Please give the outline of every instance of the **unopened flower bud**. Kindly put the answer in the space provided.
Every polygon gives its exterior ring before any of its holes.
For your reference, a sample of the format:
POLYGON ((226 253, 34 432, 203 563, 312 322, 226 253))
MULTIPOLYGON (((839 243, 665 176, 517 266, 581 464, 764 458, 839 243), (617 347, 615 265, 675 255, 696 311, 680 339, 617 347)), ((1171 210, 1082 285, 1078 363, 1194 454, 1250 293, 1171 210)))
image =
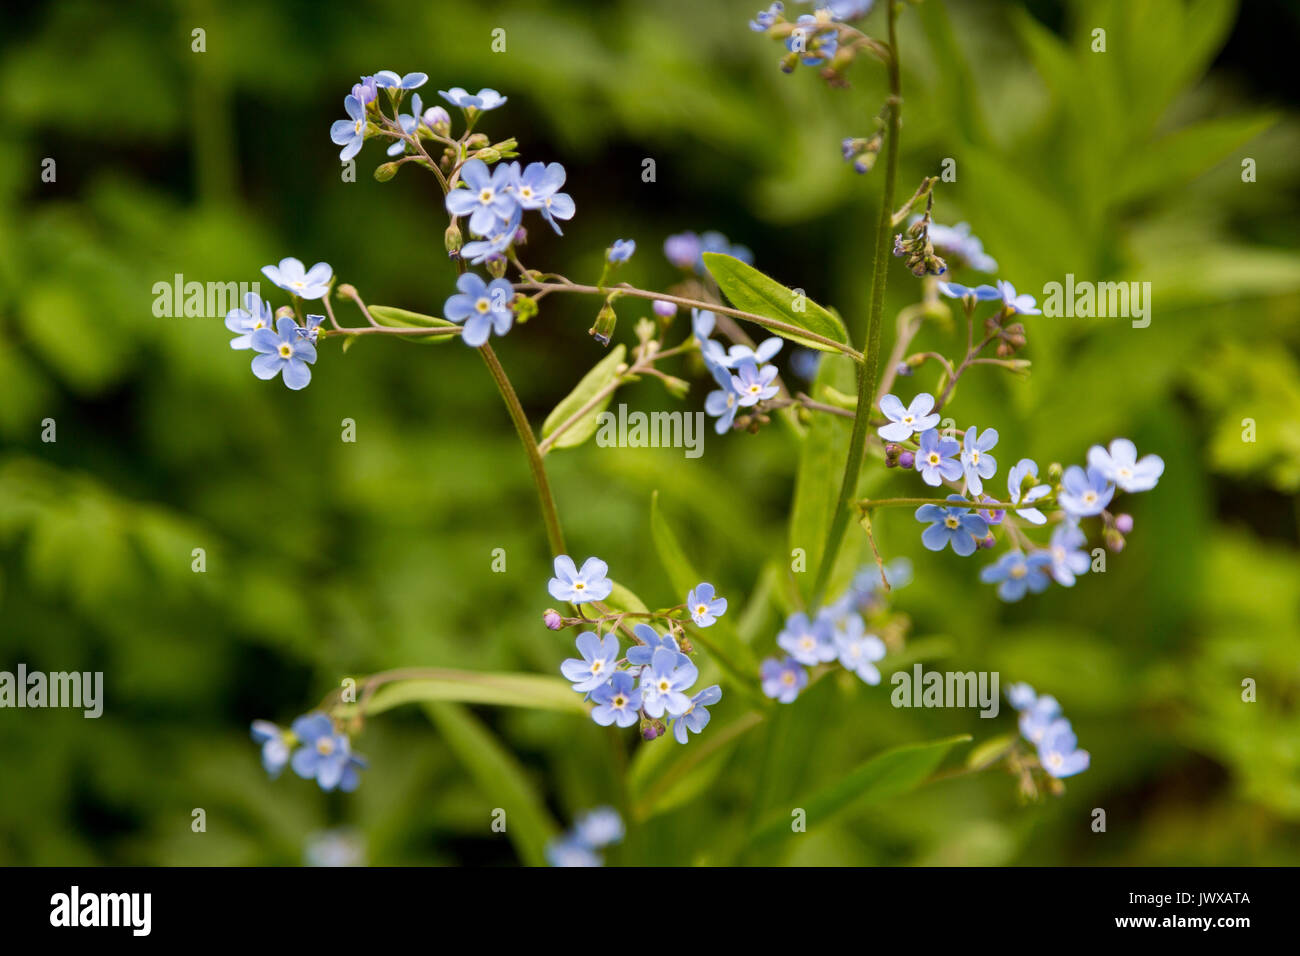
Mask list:
POLYGON ((379 165, 374 171, 374 178, 380 182, 386 182, 392 179, 396 175, 398 166, 396 162, 389 162, 379 165))
POLYGON ((562 617, 554 608, 548 608, 543 615, 543 622, 548 629, 555 631, 562 629, 562 617))
POLYGON ((487 147, 477 151, 474 156, 486 163, 495 163, 501 159, 501 153, 494 147, 487 147))
POLYGON ((505 257, 499 254, 494 254, 487 257, 485 264, 490 274, 495 278, 503 278, 507 269, 508 263, 505 257))
POLYGON ((677 311, 677 305, 671 302, 655 299, 652 304, 652 309, 656 315, 665 320, 672 319, 675 315, 677 311))
POLYGON ((903 449, 898 444, 892 442, 885 444, 885 460, 886 466, 891 468, 898 466, 900 455, 903 449))
POLYGON ((480 133, 473 133, 466 141, 466 147, 471 150, 480 150, 490 145, 490 139, 486 134, 480 133))
POLYGON ((513 244, 519 246, 526 245, 528 237, 527 229, 522 226, 517 228, 513 242, 513 244))
POLYGON ((425 125, 440 135, 448 135, 450 127, 450 117, 448 111, 441 106, 434 106, 424 111, 422 119, 425 125))
POLYGON ((906 377, 911 376, 914 372, 914 367, 907 361, 901 362, 896 366, 895 374, 900 377, 906 377))
POLYGON ((663 735, 665 728, 662 720, 658 719, 651 720, 643 717, 641 721, 641 725, 640 729, 643 739, 647 741, 653 740, 663 735))
POLYGON ((1115 527, 1121 533, 1126 535, 1132 532, 1134 524, 1132 516, 1126 513, 1122 513, 1115 517, 1115 527))
POLYGON ((1107 548, 1113 552, 1117 553, 1122 551, 1125 545, 1125 538, 1116 528, 1109 528, 1104 531, 1103 536, 1107 548))
POLYGON ((996 537, 991 533, 985 537, 978 540, 977 544, 980 548, 987 549, 991 549, 996 546, 996 537))
POLYGON ((295 318, 295 312, 292 306, 280 306, 275 313, 275 318, 277 321, 282 318, 295 318))
POLYGON ((909 471, 915 467, 915 456, 913 452, 909 450, 904 450, 899 454, 898 466, 909 471))
POLYGON ((453 258, 457 257, 463 244, 463 237, 457 225, 453 224, 449 226, 444 235, 444 242, 445 248, 449 256, 453 258))
POLYGON ((608 347, 616 324, 617 316, 611 304, 607 301, 599 312, 593 327, 588 332, 602 345, 608 347))
POLYGON ((1047 472, 1048 481, 1054 484, 1060 481, 1063 471, 1062 465, 1058 462, 1052 462, 1049 466, 1047 472))

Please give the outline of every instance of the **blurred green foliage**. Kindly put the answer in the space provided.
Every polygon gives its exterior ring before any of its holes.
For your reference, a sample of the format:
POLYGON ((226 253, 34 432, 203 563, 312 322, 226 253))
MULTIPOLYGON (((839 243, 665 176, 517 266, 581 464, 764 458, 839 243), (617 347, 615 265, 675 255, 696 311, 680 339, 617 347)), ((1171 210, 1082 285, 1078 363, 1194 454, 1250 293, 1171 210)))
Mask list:
MULTIPOLYGON (((481 128, 520 139, 522 158, 564 161, 579 212, 561 239, 534 228, 528 261, 590 282, 614 236, 639 241, 627 278, 652 289, 673 278, 656 247, 672 231, 716 228, 754 248, 760 269, 849 316, 865 310, 879 172, 858 178, 839 160, 839 139, 867 131, 884 89, 876 64, 856 64, 850 90, 828 90, 811 71, 780 75, 775 45, 744 28, 756 2, 333 3, 62 2, 6 12, 0 68, 0 668, 104 670, 106 713, 94 722, 67 711, 0 711, 0 864, 260 864, 300 862, 309 833, 344 824, 358 828, 371 863, 536 863, 542 842, 586 807, 670 796, 611 853, 611 862, 687 863, 735 860, 752 828, 888 748, 966 733, 980 741, 1012 729, 1012 716, 892 709, 886 688, 829 678, 763 723, 722 733, 747 704, 728 691, 687 780, 662 775, 672 740, 633 755, 634 740, 570 714, 441 704, 395 709, 370 722, 356 744, 372 763, 357 794, 327 796, 295 777, 266 781, 247 731, 253 717, 287 722, 348 676, 408 665, 553 674, 569 643, 539 626, 550 562, 525 461, 482 364, 456 342, 439 350, 362 340, 344 356, 329 342, 304 393, 255 380, 218 319, 154 317, 152 284, 170 279, 255 281, 259 267, 287 255, 329 262, 370 301, 436 314, 452 286, 436 184, 409 168, 383 186, 369 178, 379 147, 363 151, 356 183, 343 182, 327 131, 355 77, 381 68, 428 71, 431 88, 493 86, 511 97, 481 128), (490 830, 492 809, 517 805, 508 840, 490 830), (506 549, 507 572, 489 572, 493 548, 506 549), (506 28, 507 52, 490 52, 493 28, 506 28), (356 444, 339 441, 342 419, 356 421, 356 444), (191 572, 192 549, 206 549, 207 572, 191 572), (42 420, 55 419, 58 442, 41 442, 42 420), (191 52, 192 29, 206 30, 206 53, 191 52), (191 832, 191 810, 202 807, 208 832, 191 832), (40 180, 43 158, 57 161, 56 182, 40 180), (656 159, 656 182, 641 181, 643 158, 656 159)), ((1300 860, 1300 556, 1297 552, 1300 422, 1295 106, 1232 63, 1211 68, 1242 13, 1231 0, 1113 0, 1020 4, 925 2, 903 13, 904 131, 900 193, 953 156, 959 176, 937 192, 938 221, 968 221, 1022 292, 1062 278, 1151 281, 1154 321, 1035 318, 1029 326, 1030 379, 973 374, 955 397, 956 414, 1001 431, 1000 460, 1079 461, 1088 445, 1124 433, 1168 462, 1159 489, 1133 501, 1137 528, 1106 572, 1008 608, 977 580, 972 563, 922 551, 910 513, 876 518, 884 555, 911 555, 918 580, 897 598, 943 666, 1028 681, 1061 699, 1094 763, 1060 798, 1020 807, 1011 778, 991 772, 934 784, 740 858, 813 864, 1279 864, 1300 860), (1108 833, 1090 832, 1091 808, 1107 809, 1108 833), (1107 53, 1090 51, 1094 28, 1107 29, 1107 53), (1258 681, 1258 702, 1241 703, 1245 677, 1258 681), (1242 183, 1242 158, 1255 159, 1259 181, 1242 183)), ((583 446, 548 459, 571 553, 608 559, 614 577, 656 606, 681 599, 651 545, 651 495, 692 565, 731 598, 738 638, 769 654, 779 622, 769 562, 785 560, 798 442, 779 426, 708 442, 706 455, 583 446)), ((597 303, 555 296, 497 347, 536 426, 601 355, 586 333, 597 303)), ((915 297, 917 282, 892 263, 886 320, 915 297)), ((863 489, 897 495, 910 486, 871 461, 863 489)), ((650 380, 619 395, 647 410, 673 402, 650 380)), ((959 333, 934 327, 917 346, 953 351, 959 333)), ((1296 28, 1278 6, 1253 35, 1296 28)), ((688 408, 711 386, 696 374, 688 408)))

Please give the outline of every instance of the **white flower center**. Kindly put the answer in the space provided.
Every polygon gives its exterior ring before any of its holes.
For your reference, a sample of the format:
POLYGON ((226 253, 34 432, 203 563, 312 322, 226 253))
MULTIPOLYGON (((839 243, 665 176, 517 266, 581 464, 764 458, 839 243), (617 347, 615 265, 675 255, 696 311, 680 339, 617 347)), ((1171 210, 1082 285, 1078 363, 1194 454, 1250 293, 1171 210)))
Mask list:
POLYGON ((492 188, 484 188, 480 193, 480 202, 485 205, 492 202, 494 195, 492 188))
POLYGON ((329 736, 323 736, 316 741, 316 749, 321 756, 330 756, 334 750, 334 742, 329 736))
POLYGON ((280 356, 287 359, 292 356, 292 347, 286 343, 279 344, 278 351, 280 356))
POLYGON ((485 296, 476 300, 475 307, 476 311, 482 314, 487 314, 490 310, 490 301, 485 296))

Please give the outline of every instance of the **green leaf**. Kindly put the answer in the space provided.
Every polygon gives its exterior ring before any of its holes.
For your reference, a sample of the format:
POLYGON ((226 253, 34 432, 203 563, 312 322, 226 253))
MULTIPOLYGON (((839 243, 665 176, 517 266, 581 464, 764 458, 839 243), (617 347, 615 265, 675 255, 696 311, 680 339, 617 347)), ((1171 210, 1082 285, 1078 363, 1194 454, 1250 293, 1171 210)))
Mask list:
POLYGON ((545 845, 558 835, 559 828, 546 809, 544 802, 523 768, 489 730, 468 710, 457 704, 445 701, 425 703, 424 709, 450 748, 470 773, 485 801, 483 819, 488 821, 492 808, 505 809, 508 823, 506 832, 524 863, 530 866, 545 866, 545 845))
MULTIPOLYGON (((612 383, 619 375, 618 368, 624 361, 626 348, 620 343, 611 352, 586 374, 578 384, 548 415, 542 426, 542 438, 546 439, 612 383)), ((600 400, 592 405, 579 421, 565 431, 553 444, 554 449, 580 446, 596 432, 598 415, 606 409, 612 397, 613 389, 600 400)))
MULTIPOLYGON (((828 414, 814 414, 804 437, 795 478, 795 489, 789 524, 789 549, 802 549, 805 563, 803 572, 793 574, 806 603, 810 599, 812 587, 818 573, 827 534, 842 478, 843 464, 847 457, 852 428, 850 419, 828 414)), ((854 364, 846 356, 826 356, 820 364, 812 391, 814 398, 821 398, 825 388, 850 389, 855 383, 854 364)), ((856 570, 861 547, 841 547, 837 560, 831 595, 837 593, 836 587, 856 570)))
POLYGON ((412 702, 449 701, 550 710, 584 715, 588 712, 580 694, 574 693, 567 682, 558 677, 521 673, 460 671, 447 669, 425 671, 426 676, 391 683, 380 687, 365 703, 364 712, 368 717, 412 702))
MULTIPOLYGON (((439 328, 456 327, 456 324, 448 320, 394 307, 376 305, 368 307, 368 311, 380 325, 398 328, 439 328)), ((435 344, 448 341, 455 337, 450 335, 435 335, 431 336, 397 336, 402 340, 428 344, 435 344)))
MULTIPOLYGON (((707 629, 692 628, 693 639, 707 650, 727 673, 743 687, 752 690, 758 670, 758 665, 749 647, 742 642, 725 618, 721 618, 707 629)), ((704 580, 698 575, 660 511, 658 505, 658 491, 652 493, 651 510, 651 534, 661 563, 674 589, 683 601, 689 591, 704 580)))
POLYGON ((710 726, 709 731, 684 748, 665 738, 640 747, 633 760, 629 771, 628 782, 632 817, 639 821, 681 806, 705 791, 721 771, 739 739, 764 719, 760 713, 751 711, 722 727, 710 726))
MULTIPOLYGON (((842 322, 828 310, 806 297, 802 297, 803 310, 795 311, 794 304, 799 295, 759 271, 735 258, 721 253, 705 252, 703 257, 708 270, 732 304, 738 309, 795 326, 836 342, 848 344, 848 336, 842 322)), ((803 337, 784 329, 773 328, 760 320, 755 320, 777 334, 811 348, 823 351, 838 351, 831 346, 803 337)))
MULTIPOLYGON (((934 771, 953 745, 970 741, 970 735, 957 735, 935 741, 889 749, 868 760, 832 784, 807 797, 798 804, 806 813, 808 827, 821 825, 849 808, 857 809, 909 792, 923 783, 934 771)), ((782 812, 756 831, 751 840, 752 845, 772 844, 792 833, 790 814, 782 812)))
POLYGON ((1277 114, 1258 113, 1241 116, 1215 118, 1188 126, 1144 147, 1142 151, 1117 169, 1113 189, 1115 201, 1128 201, 1184 184, 1208 170, 1236 149, 1277 123, 1277 114))
POLYGON ((635 593, 621 584, 611 580, 612 588, 610 595, 603 603, 616 611, 622 611, 640 613, 648 613, 648 607, 635 593))

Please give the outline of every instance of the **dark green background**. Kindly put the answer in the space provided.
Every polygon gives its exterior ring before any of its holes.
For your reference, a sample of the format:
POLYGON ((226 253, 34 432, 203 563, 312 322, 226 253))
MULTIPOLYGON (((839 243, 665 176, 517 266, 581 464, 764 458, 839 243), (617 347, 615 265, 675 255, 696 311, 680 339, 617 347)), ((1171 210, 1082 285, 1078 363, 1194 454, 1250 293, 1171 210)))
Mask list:
MULTIPOLYGON (((0 668, 104 670, 107 712, 96 722, 67 711, 0 711, 0 864, 295 864, 309 832, 356 826, 372 863, 514 863, 517 850, 487 825, 500 797, 461 761, 417 708, 374 719, 356 744, 373 761, 358 794, 332 797, 293 777, 267 782, 246 728, 253 717, 290 721, 346 676, 404 664, 553 673, 570 643, 540 627, 549 559, 523 454, 481 362, 457 342, 433 349, 371 338, 344 355, 327 342, 305 392, 255 380, 218 319, 154 318, 151 287, 178 272, 193 280, 248 281, 281 256, 328 261, 370 301, 436 313, 453 286, 436 183, 412 168, 382 186, 369 177, 382 149, 370 143, 345 184, 327 131, 355 77, 381 69, 428 71, 427 103, 437 88, 493 86, 511 98, 479 128, 519 138, 523 160, 563 161, 578 211, 562 240, 534 223, 527 261, 590 282, 614 237, 639 241, 627 277, 652 288, 674 279, 658 248, 670 231, 717 228, 754 249, 757 266, 856 320, 864 309, 880 173, 855 177, 839 157, 839 139, 867 132, 884 90, 877 63, 855 64, 851 90, 828 90, 809 69, 782 76, 775 44, 745 28, 758 3, 54 3, 6 12, 0 66, 0 668), (507 549, 508 573, 488 573, 496 547, 507 549), (190 572, 192 548, 207 549, 207 573, 190 572), (42 419, 56 419, 58 443, 40 442, 42 419), (357 443, 339 441, 341 419, 357 421, 357 443), (190 832, 194 807, 207 810, 207 833, 190 832), (40 181, 42 158, 57 160, 57 182, 40 181), (206 53, 191 52, 193 28, 206 29, 206 53), (643 158, 656 159, 657 182, 641 181, 643 158), (506 28, 507 52, 489 48, 495 27, 506 28)), ((1165 0, 1018 4, 926 2, 902 15, 905 98, 900 193, 953 156, 959 179, 938 191, 938 221, 969 221, 1021 292, 1065 277, 1153 282, 1153 322, 1031 318, 1028 381, 976 370, 951 407, 958 417, 1000 429, 999 457, 1080 462, 1088 445, 1126 434, 1167 461, 1159 488, 1133 501, 1136 531, 1105 573, 1007 608, 977 578, 977 564, 921 551, 917 523, 903 510, 877 522, 883 551, 913 556, 918 582, 898 596, 918 635, 947 638, 946 669, 996 669, 1060 698, 1094 764, 1058 799, 1020 807, 1011 778, 993 773, 942 783, 814 829, 770 861, 859 864, 1293 864, 1300 849, 1300 558, 1297 549, 1300 430, 1295 81, 1285 77, 1297 30, 1291 4, 1165 0), (1090 832, 1091 808, 1107 809, 1108 832, 1090 832), (1107 53, 1088 50, 1093 28, 1107 29, 1107 53), (1258 703, 1240 702, 1244 677, 1258 681, 1258 703), (1241 158, 1257 160, 1258 182, 1241 182, 1241 158), (1256 421, 1257 442, 1240 440, 1244 418, 1256 421)), ((783 555, 796 444, 777 426, 757 436, 708 437, 705 456, 584 446, 549 460, 571 552, 599 555, 652 605, 677 601, 647 539, 653 489, 697 564, 740 612, 765 561, 783 555)), ((749 822, 887 747, 966 731, 981 739, 1013 727, 960 711, 894 711, 884 689, 830 679, 745 740, 697 797, 637 827, 613 862, 721 862, 749 822)), ((616 754, 635 740, 565 715, 485 709, 474 714, 515 758, 561 828, 582 808, 619 800, 616 754)), ((593 301, 555 297, 497 348, 536 424, 600 355, 588 335, 593 301)), ((885 329, 919 287, 891 262, 885 329)), ((647 409, 673 402, 651 381, 625 399, 647 409)), ((929 330, 921 345, 955 352, 959 335, 929 330)), ((885 494, 915 494, 914 484, 892 475, 872 485, 885 494)), ((709 381, 696 374, 687 408, 699 409, 709 381)), ((779 624, 774 613, 756 647, 767 654, 779 624)))

